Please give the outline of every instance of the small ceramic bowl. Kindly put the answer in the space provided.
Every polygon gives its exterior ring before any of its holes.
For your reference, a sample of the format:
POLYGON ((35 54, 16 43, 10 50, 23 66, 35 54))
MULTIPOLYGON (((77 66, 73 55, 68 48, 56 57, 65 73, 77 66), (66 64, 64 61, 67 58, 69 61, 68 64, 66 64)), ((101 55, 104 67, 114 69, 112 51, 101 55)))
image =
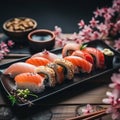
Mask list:
POLYGON ((11 38, 11 39, 17 43, 21 43, 24 42, 22 43, 26 42, 23 40, 26 39, 28 34, 29 33, 37 28, 37 23, 34 19, 26 17, 19 17, 17 18, 13 18, 9 19, 3 23, 3 30, 7 36, 11 38))
POLYGON ((55 43, 55 36, 54 32, 50 31, 51 30, 41 29, 37 29, 39 30, 35 30, 31 32, 28 34, 28 38, 30 49, 31 52, 34 53, 39 52, 45 49, 48 50, 50 50, 54 47, 55 43))

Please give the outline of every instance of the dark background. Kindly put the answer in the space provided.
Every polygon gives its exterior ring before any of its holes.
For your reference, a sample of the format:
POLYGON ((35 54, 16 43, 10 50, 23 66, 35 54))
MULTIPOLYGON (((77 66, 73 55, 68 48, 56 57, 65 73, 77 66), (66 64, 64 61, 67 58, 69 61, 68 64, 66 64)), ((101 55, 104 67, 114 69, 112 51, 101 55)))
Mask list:
POLYGON ((93 15, 93 11, 95 11, 97 7, 99 7, 108 6, 112 4, 112 0, 1 0, 0 3, 0 32, 2 32, 2 25, 7 19, 15 17, 30 17, 34 19, 38 22, 38 28, 41 28, 53 30, 55 25, 62 27, 63 33, 71 33, 76 32, 79 30, 78 27, 77 23, 78 23, 80 19, 84 19, 87 24, 93 15))

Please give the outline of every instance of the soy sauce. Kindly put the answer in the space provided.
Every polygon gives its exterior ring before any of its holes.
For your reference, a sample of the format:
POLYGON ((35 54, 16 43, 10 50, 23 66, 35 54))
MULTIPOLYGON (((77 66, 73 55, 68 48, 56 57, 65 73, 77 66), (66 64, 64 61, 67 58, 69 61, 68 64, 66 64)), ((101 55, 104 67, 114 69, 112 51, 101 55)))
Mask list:
POLYGON ((32 38, 33 40, 38 41, 46 41, 51 39, 52 38, 51 35, 45 34, 39 34, 41 35, 37 34, 39 35, 33 35, 32 38))

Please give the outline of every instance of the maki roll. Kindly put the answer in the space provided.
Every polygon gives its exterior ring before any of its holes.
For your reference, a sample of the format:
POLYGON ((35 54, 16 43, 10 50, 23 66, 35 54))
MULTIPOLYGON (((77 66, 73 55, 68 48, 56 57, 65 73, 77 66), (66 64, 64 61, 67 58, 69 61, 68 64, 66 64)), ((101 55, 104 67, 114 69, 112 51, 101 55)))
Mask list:
POLYGON ((45 77, 45 78, 44 82, 45 86, 54 87, 56 83, 55 72, 53 69, 47 66, 40 66, 36 68, 35 71, 37 73, 45 77))
POLYGON ((74 65, 70 62, 69 61, 62 58, 58 58, 60 59, 56 59, 54 62, 59 65, 63 67, 64 71, 65 78, 69 80, 72 80, 74 76, 74 65))
POLYGON ((55 71, 56 77, 56 79, 57 83, 61 84, 64 80, 64 71, 63 67, 62 67, 59 65, 55 63, 49 63, 47 66, 51 68, 55 71))

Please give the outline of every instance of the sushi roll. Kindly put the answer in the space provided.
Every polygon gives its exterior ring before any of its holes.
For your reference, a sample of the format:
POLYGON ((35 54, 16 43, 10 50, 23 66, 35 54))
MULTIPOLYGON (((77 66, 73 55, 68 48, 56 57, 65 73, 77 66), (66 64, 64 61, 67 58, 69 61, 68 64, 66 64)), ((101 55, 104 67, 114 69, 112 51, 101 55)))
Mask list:
POLYGON ((55 54, 50 52, 51 51, 44 50, 44 51, 37 53, 31 56, 32 58, 35 57, 42 57, 47 59, 52 62, 57 58, 59 57, 55 54))
POLYGON ((55 72, 53 69, 47 66, 40 66, 36 68, 35 71, 37 73, 43 76, 45 76, 45 78, 44 82, 45 86, 54 87, 56 83, 55 72))
POLYGON ((82 45, 75 43, 69 43, 65 45, 62 50, 62 56, 63 58, 70 55, 76 50, 80 50, 80 46, 82 45))
POLYGON ((80 57, 76 56, 68 56, 64 58, 64 59, 69 61, 75 65, 73 66, 77 66, 74 68, 78 68, 77 71, 78 73, 80 71, 90 73, 92 70, 92 64, 86 60, 80 57))
POLYGON ((30 72, 34 72, 34 71, 36 67, 36 66, 23 62, 18 62, 16 63, 15 63, 11 65, 6 69, 5 70, 3 74, 8 74, 12 77, 14 77, 19 74, 22 73, 30 72))
POLYGON ((17 75, 14 80, 15 80, 16 87, 19 89, 24 89, 28 88, 29 90, 33 92, 38 93, 43 91, 45 87, 44 84, 44 82, 43 82, 45 78, 36 73, 22 73, 18 75, 17 75))
POLYGON ((61 84, 64 80, 64 72, 63 67, 62 67, 59 65, 55 63, 49 63, 47 66, 51 68, 55 71, 56 77, 56 79, 57 83, 61 84))
POLYGON ((62 58, 58 58, 60 59, 56 59, 54 62, 59 65, 63 67, 64 71, 65 78, 69 80, 72 80, 74 76, 74 65, 70 62, 69 61, 62 58))
POLYGON ((72 55, 73 56, 78 56, 85 59, 86 60, 91 63, 94 64, 94 60, 92 56, 92 55, 87 52, 79 50, 77 50, 73 52, 72 55))
POLYGON ((47 59, 42 57, 33 57, 28 59, 24 62, 37 66, 46 65, 51 62, 47 59))

